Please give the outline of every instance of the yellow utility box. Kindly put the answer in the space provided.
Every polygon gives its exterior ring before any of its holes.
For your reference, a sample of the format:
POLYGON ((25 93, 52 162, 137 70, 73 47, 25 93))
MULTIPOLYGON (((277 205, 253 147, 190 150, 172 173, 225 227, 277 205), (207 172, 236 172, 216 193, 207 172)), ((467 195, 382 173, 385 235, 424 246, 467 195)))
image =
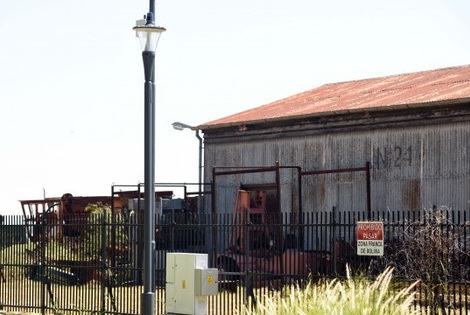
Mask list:
POLYGON ((167 314, 208 314, 207 305, 208 296, 218 294, 218 270, 214 268, 208 268, 208 254, 180 253, 167 253, 166 260, 166 310, 167 314))

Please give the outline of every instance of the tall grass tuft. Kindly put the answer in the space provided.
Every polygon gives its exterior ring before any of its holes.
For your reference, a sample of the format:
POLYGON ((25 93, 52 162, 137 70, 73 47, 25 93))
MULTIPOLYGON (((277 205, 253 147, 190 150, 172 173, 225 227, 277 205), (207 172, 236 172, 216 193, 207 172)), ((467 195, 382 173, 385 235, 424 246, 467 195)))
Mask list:
POLYGON ((263 303, 258 305, 254 310, 244 310, 247 315, 266 315, 271 314, 290 315, 297 314, 301 315, 322 314, 336 315, 357 314, 365 315, 412 314, 419 314, 419 310, 412 310, 411 306, 415 295, 411 291, 417 282, 406 288, 398 292, 394 292, 391 287, 393 268, 388 268, 373 281, 368 280, 363 277, 352 277, 348 268, 346 281, 340 281, 336 279, 320 284, 315 284, 311 281, 303 287, 295 286, 291 286, 285 290, 283 296, 279 293, 264 297, 263 303))

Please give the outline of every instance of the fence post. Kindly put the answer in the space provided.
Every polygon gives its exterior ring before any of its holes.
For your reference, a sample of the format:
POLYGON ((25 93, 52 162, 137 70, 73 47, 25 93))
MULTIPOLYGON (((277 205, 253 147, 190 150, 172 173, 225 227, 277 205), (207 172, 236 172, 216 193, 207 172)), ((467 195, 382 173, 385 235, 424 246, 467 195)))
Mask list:
POLYGON ((244 255, 245 263, 245 291, 244 302, 247 308, 250 307, 250 308, 256 305, 256 301, 253 290, 252 275, 249 265, 250 245, 250 235, 249 231, 251 224, 249 213, 249 208, 246 208, 245 220, 244 224, 245 228, 244 234, 245 233, 244 255), (251 297, 251 302, 250 304, 249 297, 251 297))
POLYGON ((46 308, 45 301, 45 289, 46 281, 45 276, 46 278, 45 271, 45 236, 46 232, 45 225, 45 212, 44 212, 41 218, 41 231, 40 235, 41 239, 41 313, 44 315, 45 313, 46 308))
POLYGON ((105 289, 106 281, 106 211, 104 207, 103 206, 103 211, 101 221, 101 232, 102 230, 101 239, 101 262, 102 260, 101 267, 101 271, 102 269, 101 276, 101 311, 104 315, 105 310, 106 294, 105 289))
MULTIPOLYGON (((332 237, 330 242, 330 246, 333 257, 333 271, 336 276, 337 274, 337 260, 336 243, 336 223, 337 225, 336 218, 336 206, 333 206, 332 211, 332 237)), ((343 245, 338 243, 340 247, 341 245, 343 245)))
POLYGON ((248 209, 245 209, 246 214, 245 215, 245 222, 243 222, 244 228, 244 244, 239 244, 243 246, 244 250, 245 270, 245 286, 244 303, 247 308, 248 308, 248 301, 249 279, 249 256, 248 258, 249 252, 249 235, 248 230, 249 226, 248 223, 249 221, 247 215, 248 217, 248 209))
POLYGON ((170 215, 170 252, 175 252, 175 231, 176 225, 174 209, 172 209, 170 215))
MULTIPOLYGON (((6 282, 5 276, 3 270, 4 272, 3 260, 0 264, 0 286, 4 286, 4 285, 6 282)), ((0 241, 0 249, 3 249, 4 247, 5 246, 2 246, 7 244, 7 241, 6 243, 3 236, 2 239, 0 241)), ((1 214, 0 217, 0 229, 5 219, 4 218, 1 214)), ((0 294, 0 311, 3 310, 3 306, 1 296, 0 294)), ((15 221, 13 216, 12 224, 15 224, 15 221)), ((7 247, 6 245, 5 248, 7 247)))
MULTIPOLYGON (((468 244, 467 231, 469 227, 466 226, 467 218, 467 211, 464 210, 463 215, 463 223, 462 221, 463 227, 463 248, 464 252, 468 252, 468 244)), ((465 281, 464 284, 464 292, 466 293, 468 289, 468 281, 465 281)), ((465 299, 464 306, 467 311, 469 308, 468 302, 469 303, 468 299, 465 299)), ((459 219, 459 223, 461 222, 459 219)))

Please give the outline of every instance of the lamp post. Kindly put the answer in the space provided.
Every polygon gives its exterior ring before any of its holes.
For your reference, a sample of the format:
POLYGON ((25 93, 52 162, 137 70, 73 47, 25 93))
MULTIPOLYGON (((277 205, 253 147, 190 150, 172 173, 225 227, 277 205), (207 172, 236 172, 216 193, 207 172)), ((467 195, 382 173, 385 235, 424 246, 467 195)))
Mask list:
POLYGON ((154 87, 155 59, 155 53, 160 35, 166 30, 162 27, 155 26, 154 19, 154 0, 150 0, 150 7, 145 20, 138 20, 134 30, 141 43, 145 77, 144 116, 144 176, 144 238, 143 242, 144 248, 143 273, 144 287, 144 291, 141 296, 141 314, 146 315, 154 315, 155 311, 155 270, 154 266, 155 234, 155 134, 155 91, 154 87))
POLYGON ((198 214, 199 218, 201 218, 202 212, 202 162, 202 138, 199 134, 199 130, 192 126, 179 122, 174 122, 172 125, 174 129, 182 131, 182 130, 186 129, 195 130, 195 134, 197 138, 199 141, 199 159, 198 180, 198 214))

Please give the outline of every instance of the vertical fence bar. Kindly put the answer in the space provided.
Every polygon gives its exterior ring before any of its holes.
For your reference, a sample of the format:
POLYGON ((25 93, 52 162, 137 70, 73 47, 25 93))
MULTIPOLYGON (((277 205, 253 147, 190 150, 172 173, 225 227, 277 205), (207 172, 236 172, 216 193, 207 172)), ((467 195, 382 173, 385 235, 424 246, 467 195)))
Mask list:
POLYGON ((342 267, 343 269, 348 261, 350 261, 352 265, 354 262, 350 260, 354 258, 351 253, 351 249, 353 245, 353 241, 346 233, 346 228, 345 213, 343 212, 337 211, 338 218, 337 219, 338 225, 339 241, 344 244, 345 248, 347 245, 347 247, 342 254, 340 249, 337 260, 338 265, 341 269, 336 272, 343 273, 342 267))
MULTIPOLYGON (((357 233, 356 235, 355 230, 354 226, 356 225, 357 221, 356 216, 356 212, 353 211, 352 213, 350 212, 348 216, 348 235, 357 242, 357 233), (351 216, 352 214, 352 218, 351 216)), ((360 261, 360 256, 357 256, 356 258, 357 260, 358 265, 360 261)))
POLYGON ((101 268, 101 312, 104 313, 106 309, 106 304, 105 306, 106 300, 106 265, 106 212, 103 208, 103 213, 101 219, 101 261, 102 259, 101 268))
POLYGON ((244 244, 242 245, 244 248, 245 273, 244 277, 245 285, 244 303, 245 307, 249 308, 249 289, 250 284, 249 281, 250 272, 249 263, 249 243, 250 245, 249 238, 249 217, 248 208, 246 208, 245 211, 245 215, 244 217, 245 221, 243 222, 244 228, 244 244))
MULTIPOLYGON (((468 225, 467 224, 467 211, 464 211, 463 214, 463 247, 464 253, 468 253, 469 252, 468 245, 468 240, 467 231, 470 226, 468 225)), ((468 270, 465 270, 466 272, 466 277, 464 283, 465 300, 464 304, 465 306, 465 310, 468 311, 469 310, 468 303, 468 298, 467 296, 469 291, 468 284, 469 277, 470 275, 468 270)), ((466 260, 467 258, 467 264, 466 269, 468 268, 468 263, 470 263, 470 260, 467 255, 466 260)))
MULTIPOLYGON (((458 245, 459 239, 459 230, 458 232, 459 225, 455 220, 454 211, 452 211, 451 214, 452 231, 451 232, 453 243, 456 241, 458 242, 452 248, 451 258, 453 262, 457 262, 457 270, 453 270, 451 276, 452 280, 451 285, 453 293, 454 291, 453 297, 453 305, 457 305, 456 295, 460 293, 460 281, 454 277, 457 272, 461 277, 460 270, 460 256, 458 253, 459 243, 458 245), (457 248, 457 254, 456 251, 456 246, 457 248), (458 287, 455 285, 458 284, 458 287), (457 238, 455 237, 457 234, 457 238)), ((449 291, 449 300, 452 299, 451 293, 449 291)))
MULTIPOLYGON (((342 225, 342 231, 344 239, 351 245, 351 247, 348 253, 345 258, 344 263, 342 263, 342 269, 345 265, 347 261, 348 260, 352 260, 352 264, 355 265, 357 264, 357 259, 356 250, 357 242, 356 237, 355 235, 351 235, 351 228, 352 222, 351 215, 351 211, 347 211, 349 212, 343 212, 342 215, 342 221, 340 221, 342 225)), ((340 213, 340 219, 341 217, 341 211, 340 213)))
POLYGON ((45 299, 45 261, 46 257, 45 252, 45 240, 46 236, 45 221, 45 214, 44 212, 41 218, 41 231, 40 235, 41 239, 41 278, 40 276, 41 282, 41 311, 42 315, 44 315, 46 310, 45 299))
MULTIPOLYGON (((331 235, 330 247, 333 258, 332 261, 333 267, 331 270, 333 270, 334 275, 337 275, 337 257, 338 255, 336 245, 338 241, 338 247, 342 245, 341 243, 340 245, 340 240, 337 240, 336 233, 336 224, 337 226, 336 218, 336 214, 337 210, 336 206, 333 206, 330 220, 332 223, 331 230, 332 228, 331 235)), ((340 250, 340 248, 338 248, 338 253, 340 250)))
MULTIPOLYGON (((90 215, 88 221, 69 218, 62 227, 96 230, 96 242, 84 242, 82 252, 96 252, 101 261, 97 271, 101 271, 100 283, 96 285, 92 283, 81 286, 71 286, 55 283, 49 292, 48 274, 55 268, 69 270, 70 266, 61 260, 63 255, 47 238, 54 236, 50 232, 58 229, 60 222, 52 222, 45 216, 38 217, 36 250, 27 255, 19 256, 9 247, 17 242, 3 237, 5 231, 22 231, 26 234, 27 223, 15 217, 4 217, 0 227, 2 258, 0 269, 7 282, 0 277, 0 301, 5 311, 22 310, 36 310, 46 314, 52 311, 76 311, 73 307, 86 311, 127 314, 135 312, 134 305, 140 304, 138 288, 118 288, 114 291, 125 291, 121 306, 111 309, 109 303, 113 293, 106 290, 110 280, 108 276, 109 270, 118 273, 124 272, 124 266, 107 266, 108 253, 114 255, 114 249, 107 251, 106 244, 112 229, 108 216, 104 213, 99 216, 90 215), (35 268, 37 272, 10 276, 12 271, 35 268), (25 288, 21 295, 17 289, 8 295, 11 287, 10 281, 25 288), (71 305, 80 299, 87 303, 81 306, 71 305), (55 300, 51 300, 53 291, 55 300)), ((382 218, 391 242, 385 254, 396 254, 399 244, 404 244, 417 237, 423 243, 431 243, 431 236, 426 228, 431 226, 444 238, 435 244, 441 247, 453 241, 453 245, 438 253, 429 253, 429 259, 434 259, 431 254, 437 254, 431 268, 424 272, 444 272, 441 283, 432 282, 437 279, 423 278, 423 283, 416 288, 417 295, 413 305, 415 310, 421 308, 431 312, 444 312, 462 314, 468 313, 468 259, 464 254, 468 252, 468 211, 443 210, 443 222, 431 218, 432 213, 428 210, 421 212, 392 211, 374 214, 373 218, 382 218), (447 271, 437 270, 441 263, 449 263, 447 271)), ((355 219, 367 218, 367 211, 341 213, 336 209, 326 214, 308 212, 302 213, 303 218, 296 219, 283 213, 279 222, 274 219, 273 229, 285 234, 300 230, 305 236, 304 249, 310 250, 309 255, 321 255, 320 251, 331 250, 332 265, 321 265, 317 271, 324 276, 341 275, 342 271, 337 267, 358 258, 343 249, 342 237, 349 243, 355 240, 355 219), (340 247, 335 247, 338 240, 340 247)), ((229 288, 232 284, 241 285, 234 294, 225 289, 212 299, 213 314, 228 314, 242 311, 243 307, 250 307, 264 299, 263 295, 271 292, 266 288, 274 282, 266 270, 273 268, 272 262, 262 261, 261 271, 248 267, 240 272, 228 270, 231 280, 220 285, 229 288), (262 288, 254 290, 253 283, 262 284, 262 288)), ((257 231, 259 225, 252 225, 247 215, 234 220, 230 214, 217 219, 208 218, 207 229, 218 231, 222 248, 227 248, 229 235, 237 235, 236 230, 240 230, 245 239, 242 245, 245 249, 242 256, 245 264, 249 258, 250 243, 253 239, 253 231, 257 231), (219 221, 215 226, 210 221, 219 221)), ((171 217, 162 230, 178 229, 174 234, 185 234, 181 239, 172 239, 173 244, 165 244, 165 249, 172 248, 178 250, 194 245, 190 236, 195 227, 202 228, 192 218, 185 221, 171 217)), ((113 223, 116 234, 116 247, 124 245, 121 235, 124 228, 136 229, 141 226, 130 222, 122 223, 117 216, 113 223)), ((289 267, 299 264, 292 256, 285 269, 280 271, 281 284, 290 278, 303 280, 302 275, 294 273, 289 267)), ((77 269, 92 274, 96 265, 81 264, 77 269)), ((73 247, 75 240, 71 238, 63 238, 64 247, 73 247)), ((416 254, 425 256, 432 248, 416 248, 416 254)), ((86 261, 88 256, 81 252, 77 260, 86 261)), ((159 303, 158 313, 164 313, 164 302, 159 303)), ((269 229, 268 224, 260 224, 259 229, 269 229)), ((155 260, 161 262, 163 250, 155 260)), ((408 283, 410 279, 405 277, 399 280, 408 283)), ((133 242, 129 236, 127 245, 133 242)), ((134 262, 130 268, 138 268, 134 262)), ((222 282, 228 276, 221 275, 222 282)))
MULTIPOLYGON (((6 286, 5 285, 6 280, 5 278, 4 263, 3 259, 1 262, 0 260, 0 287, 6 286)), ((0 235, 0 251, 1 249, 3 254, 3 248, 6 247, 5 244, 6 243, 5 238, 5 234, 4 236, 2 232, 0 235)), ((3 293, 7 290, 0 290, 0 310, 3 310, 3 305, 2 301, 4 300, 4 295, 3 293)), ((0 228, 3 226, 5 219, 1 214, 0 217, 0 228)))

